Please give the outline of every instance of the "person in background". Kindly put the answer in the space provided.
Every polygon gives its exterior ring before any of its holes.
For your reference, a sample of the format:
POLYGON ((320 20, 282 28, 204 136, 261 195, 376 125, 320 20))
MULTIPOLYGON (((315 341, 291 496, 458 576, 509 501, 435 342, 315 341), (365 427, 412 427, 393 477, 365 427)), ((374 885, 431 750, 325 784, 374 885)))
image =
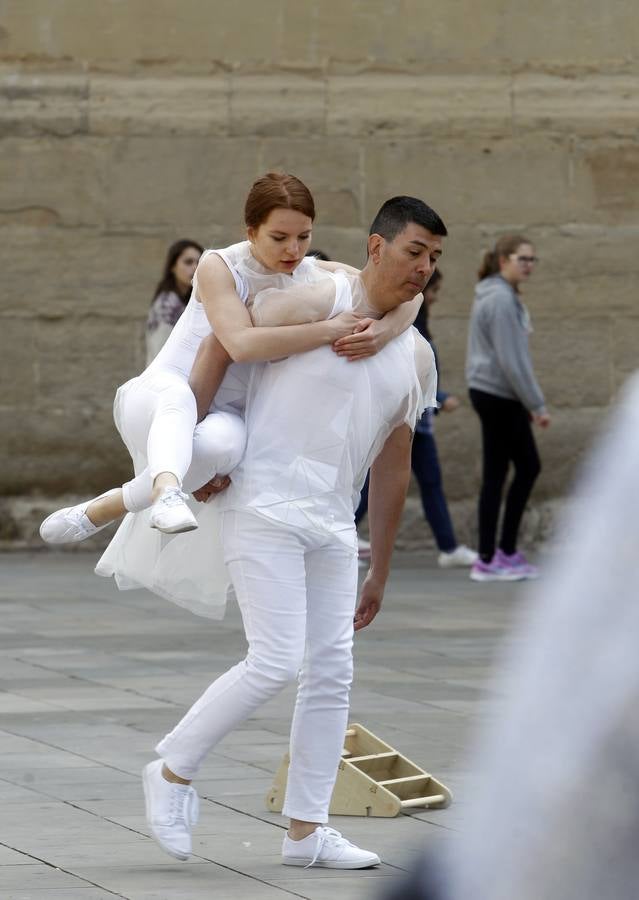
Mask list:
POLYGON ((321 250, 312 248, 304 255, 323 261, 330 261, 330 257, 325 253, 321 250))
MULTIPOLYGON (((457 541, 444 492, 441 472, 433 428, 433 410, 427 409, 416 426, 412 448, 411 463, 419 488, 425 517, 430 526, 439 550, 438 565, 443 568, 472 566, 479 557, 475 551, 457 541)), ((439 361, 429 326, 429 309, 437 301, 443 278, 439 270, 435 269, 423 293, 424 301, 417 315, 414 325, 429 342, 434 352, 439 380, 440 372, 439 361)), ((438 382, 437 398, 438 408, 446 412, 452 412, 460 406, 458 398, 441 390, 438 382)), ((362 498, 356 514, 356 525, 367 511, 368 480, 362 492, 362 498)), ((358 542, 360 559, 367 559, 370 555, 370 543, 359 537, 358 542)))
POLYGON ((192 279, 203 249, 197 242, 185 238, 173 243, 168 249, 162 277, 156 288, 153 300, 147 317, 145 333, 146 355, 146 366, 150 364, 166 341, 173 328, 185 309, 191 292, 192 279))
POLYGON ((534 578, 538 572, 517 549, 518 532, 525 507, 541 467, 530 421, 545 429, 551 423, 543 395, 534 374, 528 346, 528 336, 532 329, 528 312, 520 298, 520 286, 528 280, 537 261, 533 246, 527 238, 513 234, 502 236, 491 251, 486 253, 479 272, 469 330, 466 373, 471 402, 482 424, 483 470, 478 512, 479 526, 479 558, 471 569, 470 578, 476 581, 504 581, 534 578), (515 474, 507 494, 500 538, 496 544, 497 527, 504 485, 510 461, 514 464, 515 474))

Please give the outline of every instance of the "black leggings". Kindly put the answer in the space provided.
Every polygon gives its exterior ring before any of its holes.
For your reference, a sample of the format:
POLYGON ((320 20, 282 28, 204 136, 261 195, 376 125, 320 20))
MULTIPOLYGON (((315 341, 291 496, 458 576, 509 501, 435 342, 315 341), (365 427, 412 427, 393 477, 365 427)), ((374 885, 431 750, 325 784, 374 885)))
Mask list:
POLYGON ((469 392, 471 402, 481 421, 483 450, 483 471, 478 513, 479 523, 479 554, 482 560, 489 561, 495 552, 496 534, 503 489, 509 463, 513 462, 515 474, 507 494, 499 546, 507 555, 516 552, 519 527, 525 507, 535 481, 541 469, 540 461, 531 428, 529 413, 519 401, 503 398, 471 388, 469 392))

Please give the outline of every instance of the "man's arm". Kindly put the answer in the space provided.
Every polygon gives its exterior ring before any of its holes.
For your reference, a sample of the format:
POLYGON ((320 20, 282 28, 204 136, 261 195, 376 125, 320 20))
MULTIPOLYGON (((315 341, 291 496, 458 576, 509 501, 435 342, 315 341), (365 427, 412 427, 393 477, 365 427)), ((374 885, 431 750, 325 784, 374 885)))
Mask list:
POLYGON ((371 468, 368 515, 371 544, 371 562, 369 571, 364 581, 354 621, 355 631, 363 628, 371 622, 381 607, 385 586, 390 569, 390 563, 410 478, 411 464, 412 430, 404 423, 390 434, 371 468))

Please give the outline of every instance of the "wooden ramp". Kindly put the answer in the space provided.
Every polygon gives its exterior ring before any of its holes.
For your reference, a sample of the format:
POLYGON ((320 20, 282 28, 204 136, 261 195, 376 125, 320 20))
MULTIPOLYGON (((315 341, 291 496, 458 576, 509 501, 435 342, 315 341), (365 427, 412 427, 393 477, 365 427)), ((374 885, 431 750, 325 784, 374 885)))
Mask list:
MULTIPOLYGON (((338 770, 338 774, 329 809, 330 815, 344 815, 386 817, 396 816, 401 812, 422 808, 444 808, 451 804, 452 794, 445 786, 431 775, 360 724, 350 724, 346 732, 345 744, 338 770)), ((281 812, 285 793, 290 756, 286 753, 276 773, 273 785, 266 797, 266 806, 270 811, 281 812)))

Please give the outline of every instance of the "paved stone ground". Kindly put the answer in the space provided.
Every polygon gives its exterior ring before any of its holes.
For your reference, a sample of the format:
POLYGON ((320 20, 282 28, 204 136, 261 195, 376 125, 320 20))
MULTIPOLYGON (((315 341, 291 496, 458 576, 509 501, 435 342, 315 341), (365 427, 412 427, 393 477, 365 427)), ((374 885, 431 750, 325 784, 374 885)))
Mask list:
POLYGON ((164 854, 147 835, 139 774, 154 745, 209 682, 243 654, 245 645, 236 608, 220 624, 198 619, 145 592, 118 593, 111 582, 92 576, 93 554, 40 553, 0 555, 0 899, 5 900, 96 900, 117 897, 129 900, 270 900, 298 897, 311 900, 377 898, 426 842, 437 850, 463 822, 466 790, 473 776, 466 754, 471 727, 495 707, 487 683, 494 651, 511 618, 521 585, 473 585, 464 572, 438 570, 431 559, 397 558, 382 617, 356 640, 356 676, 352 699, 352 721, 360 721, 449 785, 456 795, 451 808, 386 819, 336 818, 331 823, 381 856, 384 865, 374 870, 344 873, 283 867, 278 859, 284 821, 265 810, 264 797, 285 748, 294 694, 291 688, 223 742, 209 758, 196 784, 202 800, 192 860, 181 865, 164 854))

